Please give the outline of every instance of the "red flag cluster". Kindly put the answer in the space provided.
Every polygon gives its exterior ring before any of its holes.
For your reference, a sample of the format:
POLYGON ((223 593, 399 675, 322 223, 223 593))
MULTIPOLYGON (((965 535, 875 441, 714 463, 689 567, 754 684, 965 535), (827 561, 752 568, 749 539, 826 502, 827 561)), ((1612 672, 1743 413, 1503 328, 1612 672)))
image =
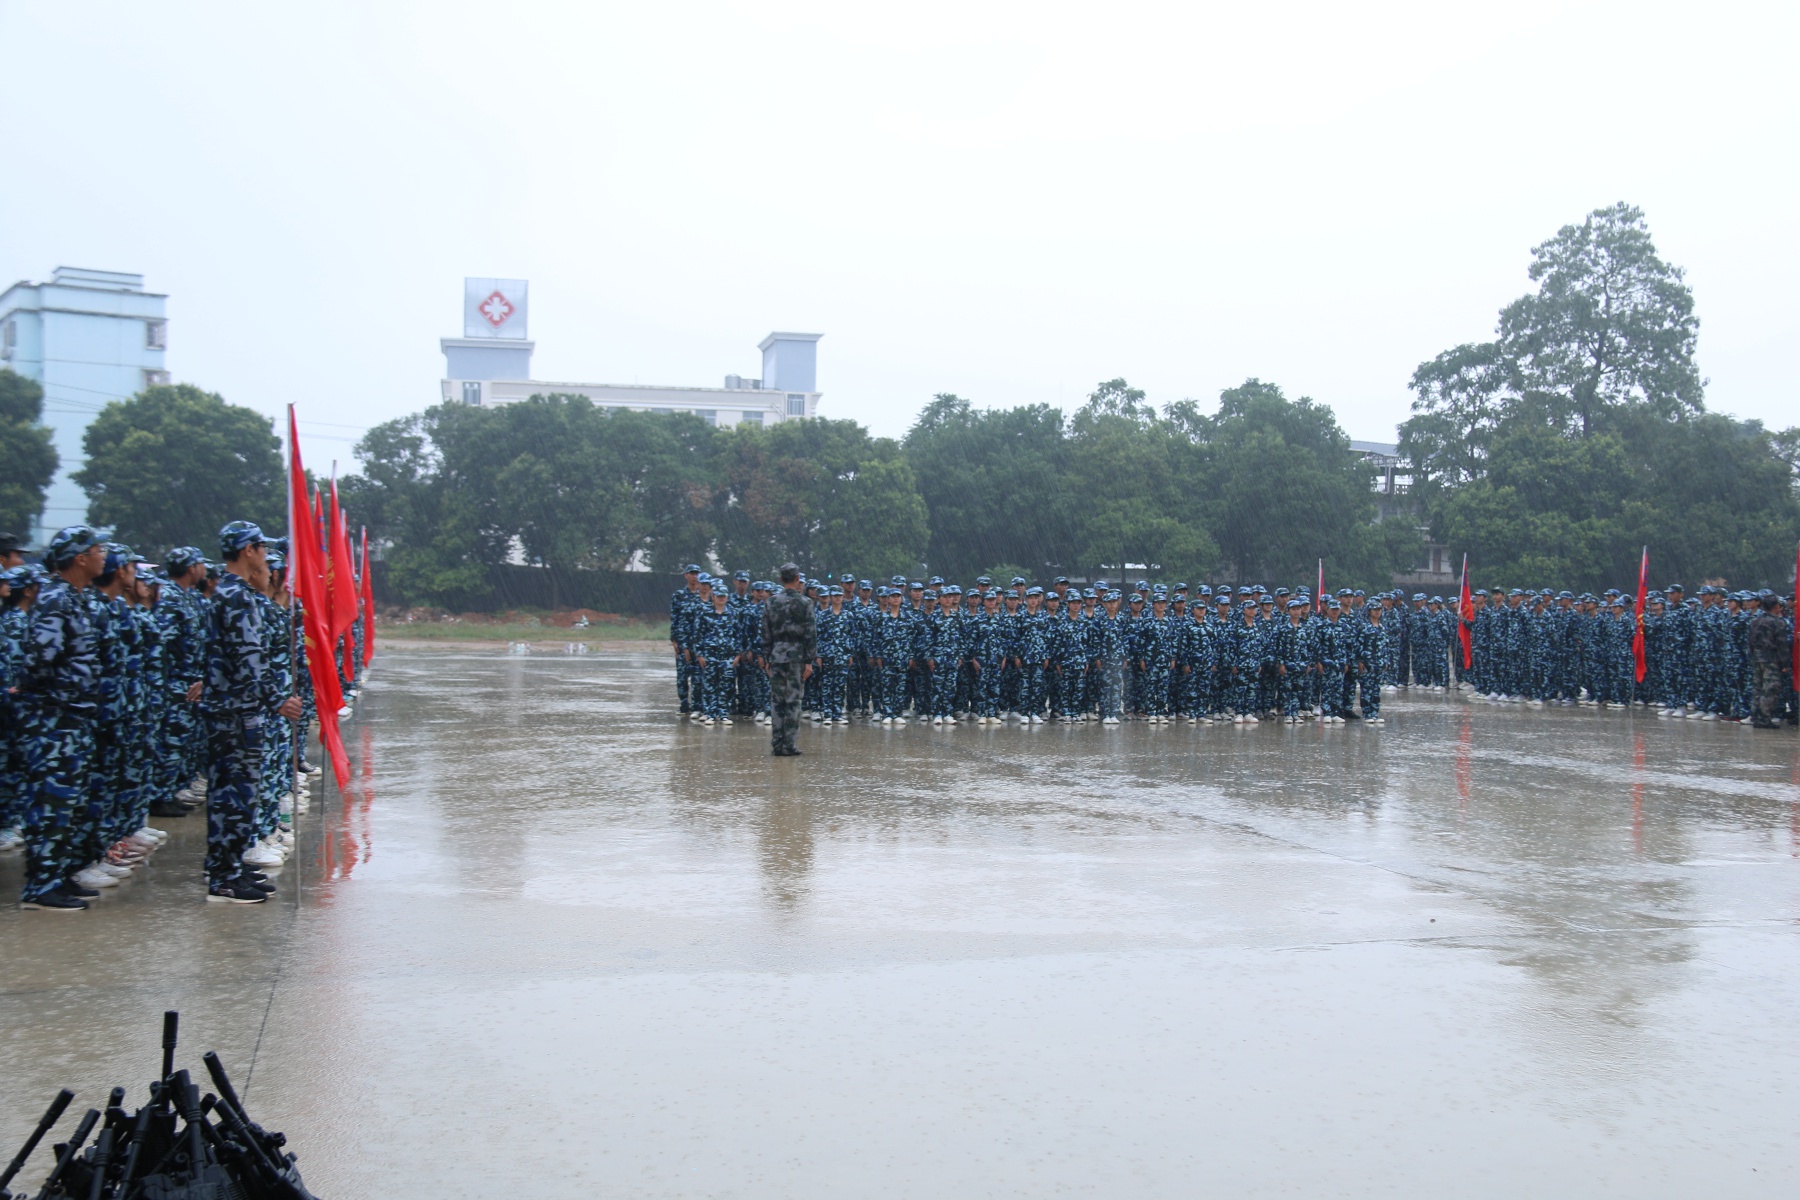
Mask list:
POLYGON ((335 651, 344 642, 346 663, 358 648, 345 642, 361 609, 371 615, 364 623, 363 663, 368 663, 372 640, 372 590, 366 566, 366 530, 363 535, 364 567, 360 584, 333 480, 328 508, 316 491, 309 493, 299 447, 294 409, 290 406, 289 527, 291 531, 289 565, 290 588, 302 606, 302 628, 324 744, 340 789, 348 784, 351 772, 337 721, 343 702, 335 651))

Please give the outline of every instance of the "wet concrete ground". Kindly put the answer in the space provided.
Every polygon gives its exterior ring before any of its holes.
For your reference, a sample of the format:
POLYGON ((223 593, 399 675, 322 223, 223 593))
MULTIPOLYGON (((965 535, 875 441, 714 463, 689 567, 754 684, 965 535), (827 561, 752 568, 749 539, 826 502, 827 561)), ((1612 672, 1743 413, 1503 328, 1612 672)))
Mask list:
MULTIPOLYGON (((770 760, 762 726, 707 730, 676 724, 664 658, 389 649, 371 677, 350 740, 360 768, 353 788, 314 803, 276 903, 247 909, 200 903, 201 822, 183 819, 151 872, 80 917, 0 911, 0 1159, 63 1082, 96 1104, 114 1082, 140 1088, 156 1069, 160 1011, 183 1010, 186 1062, 215 1047, 238 1074, 253 1114, 290 1134, 310 1185, 324 1197, 464 1196, 528 1187, 533 1196, 1792 1196, 1800 1182, 1800 738, 1708 723, 1470 704, 1435 696, 1389 700, 1387 727, 805 729, 802 759, 770 760)), ((17 856, 0 859, 0 891, 17 895, 17 856)))

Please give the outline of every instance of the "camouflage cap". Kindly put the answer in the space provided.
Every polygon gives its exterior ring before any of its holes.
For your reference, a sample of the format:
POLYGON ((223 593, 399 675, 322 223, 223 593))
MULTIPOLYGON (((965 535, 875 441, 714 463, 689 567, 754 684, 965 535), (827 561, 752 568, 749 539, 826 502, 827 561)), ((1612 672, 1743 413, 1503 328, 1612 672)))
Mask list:
POLYGON ((228 523, 219 531, 219 543, 222 556, 229 557, 247 547, 259 543, 264 543, 266 539, 260 527, 253 522, 239 520, 228 523))
POLYGON ((182 546, 171 549, 165 558, 165 567, 172 574, 180 573, 204 562, 203 554, 194 546, 182 546))
POLYGON ((64 527, 49 540, 45 556, 46 561, 55 567, 65 566, 87 550, 102 543, 96 530, 86 525, 64 527))

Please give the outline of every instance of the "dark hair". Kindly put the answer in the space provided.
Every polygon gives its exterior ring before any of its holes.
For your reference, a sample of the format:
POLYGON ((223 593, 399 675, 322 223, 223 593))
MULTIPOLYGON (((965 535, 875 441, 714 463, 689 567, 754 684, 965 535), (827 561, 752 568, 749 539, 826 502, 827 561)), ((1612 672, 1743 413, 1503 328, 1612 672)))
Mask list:
POLYGON ((1761 597, 1760 605, 1763 611, 1773 611, 1782 603, 1778 597, 1771 595, 1761 597))
POLYGON ((784 584, 795 582, 799 579, 800 572, 797 566, 790 564, 783 566, 780 570, 779 575, 780 581, 784 584))

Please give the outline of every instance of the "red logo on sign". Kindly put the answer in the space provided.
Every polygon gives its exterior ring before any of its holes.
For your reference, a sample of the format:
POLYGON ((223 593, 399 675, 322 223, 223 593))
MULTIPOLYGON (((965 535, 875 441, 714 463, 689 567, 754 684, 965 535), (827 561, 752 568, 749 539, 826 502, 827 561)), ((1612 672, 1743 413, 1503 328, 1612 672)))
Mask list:
POLYGON ((500 291, 495 290, 479 304, 478 311, 493 327, 497 328, 504 324, 516 310, 514 306, 500 291))

